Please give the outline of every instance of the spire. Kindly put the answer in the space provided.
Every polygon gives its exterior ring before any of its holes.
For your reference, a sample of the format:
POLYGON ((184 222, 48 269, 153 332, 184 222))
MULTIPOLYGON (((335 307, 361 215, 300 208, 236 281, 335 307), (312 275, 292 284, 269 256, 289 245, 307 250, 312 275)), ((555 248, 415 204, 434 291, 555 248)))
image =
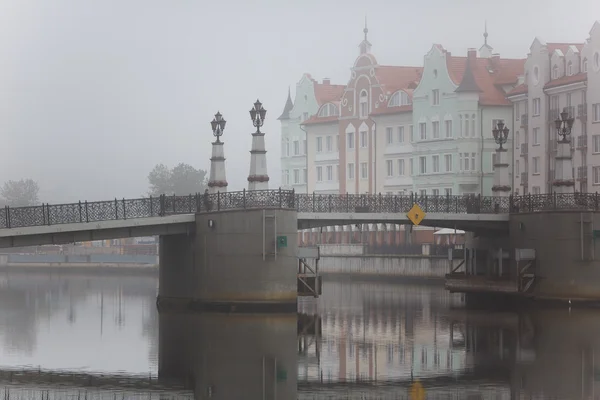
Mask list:
POLYGON ((364 35, 364 39, 363 40, 359 46, 360 50, 360 54, 363 54, 370 53, 371 48, 371 44, 368 40, 367 16, 365 14, 365 25, 363 31, 364 35))
POLYGON ((289 114, 293 108, 293 103, 291 97, 291 90, 289 86, 288 89, 288 95, 286 103, 283 111, 278 120, 282 120, 289 119, 289 114))
POLYGON ((488 43, 487 21, 485 21, 484 26, 484 31, 483 35, 484 39, 484 43, 479 50, 479 56, 482 58, 490 58, 493 54, 493 49, 488 43))
POLYGON ((477 92, 482 92, 482 91, 476 82, 473 72, 473 68, 474 68, 477 61, 476 58, 476 51, 473 49, 468 52, 467 62, 464 74, 461 83, 455 91, 456 93, 477 92))

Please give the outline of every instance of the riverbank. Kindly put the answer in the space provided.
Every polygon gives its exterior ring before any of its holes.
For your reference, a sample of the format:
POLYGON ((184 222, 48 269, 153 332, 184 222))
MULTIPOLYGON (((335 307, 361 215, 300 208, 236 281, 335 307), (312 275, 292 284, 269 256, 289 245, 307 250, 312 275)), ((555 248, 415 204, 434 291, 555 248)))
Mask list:
POLYGON ((39 273, 66 274, 72 273, 85 274, 103 274, 126 275, 154 275, 158 276, 159 269, 157 264, 110 263, 90 263, 7 263, 0 266, 0 272, 11 273, 39 273))

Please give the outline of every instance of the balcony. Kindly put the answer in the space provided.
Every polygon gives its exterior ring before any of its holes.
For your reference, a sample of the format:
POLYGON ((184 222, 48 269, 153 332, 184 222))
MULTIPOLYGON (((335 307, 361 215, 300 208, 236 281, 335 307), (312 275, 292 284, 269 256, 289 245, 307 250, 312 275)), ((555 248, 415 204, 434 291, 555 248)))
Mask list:
POLYGON ((526 172, 522 172, 521 175, 521 183, 523 186, 527 186, 528 182, 528 173, 526 172))
POLYGON ((560 118, 560 110, 557 108, 552 108, 554 109, 550 109, 548 115, 548 120, 549 122, 553 122, 558 119, 560 118))
POLYGON ((521 115, 521 127, 527 127, 528 125, 528 115, 529 114, 525 113, 521 115))
POLYGON ((577 106, 577 117, 585 121, 586 119, 587 121, 587 103, 584 103, 577 106))
POLYGON ((521 146, 521 156, 527 156, 528 152, 528 143, 522 143, 521 146))
POLYGON ((587 135, 581 135, 577 137, 577 149, 579 149, 583 150, 587 149, 588 144, 587 143, 587 135))
POLYGON ((587 166, 579 166, 581 167, 577 167, 577 180, 583 181, 587 181, 587 166))

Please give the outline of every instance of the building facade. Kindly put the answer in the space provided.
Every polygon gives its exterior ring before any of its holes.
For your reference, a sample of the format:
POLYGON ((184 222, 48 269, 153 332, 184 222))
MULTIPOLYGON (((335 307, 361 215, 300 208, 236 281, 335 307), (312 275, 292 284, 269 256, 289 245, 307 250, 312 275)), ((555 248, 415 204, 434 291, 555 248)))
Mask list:
POLYGON ((513 177, 513 189, 515 193, 524 194, 551 193, 554 176, 555 158, 558 138, 555 123, 564 110, 575 120, 571 134, 571 142, 575 191, 582 192, 596 192, 600 184, 600 55, 600 23, 596 22, 590 32, 590 37, 583 43, 547 43, 538 37, 532 43, 521 79, 522 83, 507 95, 514 107, 514 123, 517 128, 514 137, 514 159, 515 173, 513 177))
POLYGON ((368 30, 365 26, 359 54, 351 70, 351 76, 341 96, 327 106, 332 112, 319 113, 304 123, 307 131, 309 171, 309 192, 350 194, 373 193, 404 193, 413 186, 404 163, 411 149, 409 142, 412 104, 412 91, 416 86, 422 69, 418 67, 381 66, 370 51, 371 47, 367 37, 368 30))
POLYGON ((316 81, 308 74, 304 74, 296 86, 295 100, 292 101, 290 91, 282 113, 279 119, 281 123, 281 148, 282 188, 293 189, 298 193, 308 193, 308 164, 306 131, 302 124, 320 111, 321 106, 333 100, 339 100, 343 89, 342 85, 331 85, 329 79, 324 79, 321 84, 316 81))
MULTIPOLYGON (((413 101, 414 151, 412 160, 414 192, 423 195, 439 195, 472 194, 492 195, 494 161, 496 145, 491 130, 501 120, 512 130, 512 105, 504 95, 516 86, 525 60, 500 58, 487 43, 487 33, 485 43, 479 51, 470 48, 466 57, 454 56, 440 45, 434 45, 424 58, 423 77, 414 92, 413 101)), ((508 148, 512 149, 509 138, 508 148)))

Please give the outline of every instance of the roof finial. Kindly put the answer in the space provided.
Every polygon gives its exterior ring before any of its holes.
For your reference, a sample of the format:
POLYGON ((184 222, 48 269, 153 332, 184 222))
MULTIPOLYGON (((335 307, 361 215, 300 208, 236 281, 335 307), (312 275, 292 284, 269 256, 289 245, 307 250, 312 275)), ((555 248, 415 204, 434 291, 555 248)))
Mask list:
POLYGON ((488 35, 487 28, 487 20, 485 20, 485 25, 484 32, 483 37, 484 35, 484 44, 487 45, 487 39, 488 35))
POLYGON ((367 41, 368 28, 367 25, 367 16, 365 13, 365 25, 363 30, 364 34, 364 40, 367 41))

